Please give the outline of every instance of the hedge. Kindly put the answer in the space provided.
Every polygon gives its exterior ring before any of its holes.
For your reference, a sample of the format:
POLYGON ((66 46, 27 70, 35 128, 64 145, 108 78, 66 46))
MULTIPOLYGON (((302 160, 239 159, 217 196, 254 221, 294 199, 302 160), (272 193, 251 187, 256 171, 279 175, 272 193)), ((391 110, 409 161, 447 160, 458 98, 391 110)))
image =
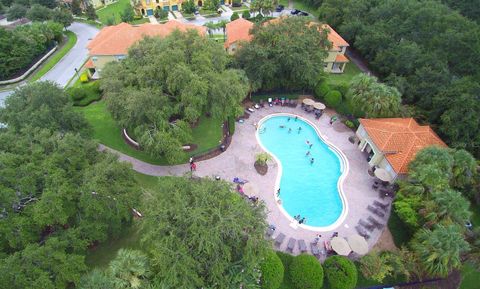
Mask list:
POLYGON ((341 256, 334 256, 327 258, 323 265, 326 278, 329 284, 331 289, 354 289, 357 283, 358 273, 355 265, 352 261, 345 257, 341 256))
POLYGON ((323 277, 324 279, 323 269, 319 261, 315 257, 311 255, 302 254, 295 257, 294 258, 290 265, 290 277, 293 287, 299 289, 318 289, 322 288, 323 284, 323 277))
POLYGON ((102 96, 98 81, 83 84, 67 89, 67 95, 73 100, 74 106, 86 106, 95 101, 100 100, 102 96))
POLYGON ((335 90, 332 90, 328 92, 325 97, 325 103, 329 106, 335 108, 337 108, 342 102, 342 95, 339 91, 335 90))
POLYGON ((230 136, 232 136, 234 134, 235 130, 235 118, 233 117, 228 117, 228 127, 230 136))
POLYGON ((278 289, 283 282, 284 272, 284 267, 282 262, 275 252, 273 250, 269 250, 265 257, 265 258, 261 264, 261 270, 262 274, 261 279, 261 288, 266 289, 278 289))

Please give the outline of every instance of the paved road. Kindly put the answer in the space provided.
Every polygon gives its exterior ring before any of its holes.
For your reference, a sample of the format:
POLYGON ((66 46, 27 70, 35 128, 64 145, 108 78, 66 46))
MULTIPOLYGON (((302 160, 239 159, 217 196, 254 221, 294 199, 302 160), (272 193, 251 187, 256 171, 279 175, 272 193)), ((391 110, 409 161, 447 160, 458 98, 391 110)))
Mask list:
MULTIPOLYGON (((75 68, 80 68, 87 58, 88 54, 87 43, 100 31, 96 28, 87 24, 75 22, 67 28, 77 35, 77 41, 73 48, 47 73, 39 80, 49 80, 55 82, 61 87, 65 87, 68 82, 75 74, 75 68)), ((5 98, 13 92, 11 91, 4 91, 0 92, 0 106, 2 106, 5 98)))

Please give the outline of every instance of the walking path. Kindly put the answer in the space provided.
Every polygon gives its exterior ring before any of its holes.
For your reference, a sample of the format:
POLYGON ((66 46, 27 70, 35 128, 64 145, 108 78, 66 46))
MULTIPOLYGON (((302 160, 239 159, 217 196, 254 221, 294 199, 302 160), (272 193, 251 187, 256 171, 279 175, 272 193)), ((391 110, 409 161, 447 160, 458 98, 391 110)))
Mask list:
MULTIPOLYGON (((365 219, 372 214, 365 208, 379 198, 378 193, 372 189, 371 185, 373 181, 372 177, 368 175, 368 164, 365 159, 365 155, 356 148, 347 138, 355 133, 338 121, 333 126, 329 124, 330 116, 335 112, 328 112, 317 121, 312 114, 308 114, 299 107, 293 108, 276 106, 258 109, 242 124, 236 122, 236 129, 231 143, 227 151, 216 157, 208 160, 197 162, 197 170, 194 174, 201 177, 218 177, 231 182, 235 176, 247 180, 257 189, 257 197, 264 201, 268 212, 267 222, 276 226, 274 237, 280 233, 286 234, 286 238, 282 245, 276 249, 285 250, 289 238, 304 239, 308 245, 320 231, 313 231, 302 225, 298 225, 293 219, 282 211, 275 199, 275 183, 278 172, 278 167, 275 161, 270 161, 268 173, 264 176, 259 175, 254 168, 255 156, 262 151, 255 136, 255 128, 254 124, 266 116, 275 113, 289 113, 301 116, 313 123, 325 139, 332 143, 341 150, 348 160, 349 168, 343 186, 348 212, 344 221, 335 228, 320 232, 323 237, 320 241, 329 240, 335 230, 343 238, 357 233, 355 227, 360 219, 365 219)), ((170 166, 160 166, 148 164, 120 153, 116 152, 122 161, 126 161, 132 164, 134 170, 147 175, 160 176, 172 175, 179 176, 189 172, 189 164, 170 166)), ((380 230, 375 230, 368 241, 370 248, 374 245, 381 234, 380 230)), ((381 220, 375 216, 374 217, 386 225, 389 214, 387 213, 385 218, 381 220)), ((293 254, 299 254, 298 248, 294 248, 293 254)), ((116 151, 101 146, 105 150, 116 151)))
POLYGON ((153 16, 149 16, 148 18, 151 24, 159 24, 155 16, 151 15, 153 16))

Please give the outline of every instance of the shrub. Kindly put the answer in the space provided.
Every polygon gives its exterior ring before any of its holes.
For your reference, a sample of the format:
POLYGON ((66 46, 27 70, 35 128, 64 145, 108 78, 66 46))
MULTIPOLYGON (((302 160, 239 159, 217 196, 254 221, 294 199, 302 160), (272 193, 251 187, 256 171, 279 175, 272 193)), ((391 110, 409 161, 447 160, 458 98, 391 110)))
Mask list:
POLYGON ((89 77, 87 72, 86 71, 84 72, 80 75, 80 82, 83 83, 87 83, 89 81, 89 77))
POLYGON ((271 160, 271 156, 268 153, 264 152, 256 155, 256 163, 260 164, 261 165, 266 165, 267 163, 267 161, 271 160))
POLYGON ((266 289, 275 289, 279 288, 283 280, 284 274, 284 267, 282 262, 275 252, 273 250, 269 250, 265 257, 265 258, 261 264, 261 270, 262 274, 261 279, 261 288, 266 289))
POLYGON ((79 87, 73 87, 68 89, 67 92, 68 96, 73 100, 74 106, 86 106, 93 102, 101 99, 101 92, 98 81, 80 85, 79 87))
POLYGON ((334 256, 327 258, 323 265, 326 278, 329 284, 331 289, 351 289, 355 288, 357 281, 358 273, 356 267, 352 261, 345 257, 341 256, 334 256))
POLYGON ((228 117, 228 123, 229 133, 231 137, 234 134, 235 130, 235 118, 233 117, 228 117))
POLYGON ((74 87, 67 90, 67 93, 71 98, 74 102, 77 101, 84 99, 86 96, 86 91, 83 89, 78 87, 74 87))
POLYGON ((295 257, 290 265, 290 276, 293 286, 298 289, 317 289, 322 288, 323 284, 323 269, 321 265, 317 259, 314 256, 303 254, 295 257))
POLYGON ((351 121, 350 120, 346 120, 344 123, 347 127, 352 129, 355 128, 355 124, 351 121))
POLYGON ((246 10, 242 12, 242 18, 246 19, 250 19, 251 16, 248 10, 246 10))
POLYGON ((350 86, 346 83, 339 83, 341 84, 334 85, 333 84, 332 89, 337 90, 343 95, 346 95, 348 91, 349 87, 350 86))
POLYGON ((236 20, 240 18, 238 13, 236 12, 234 12, 231 17, 230 20, 232 21, 236 20))
POLYGON ((335 90, 330 90, 325 96, 325 101, 328 106, 335 108, 339 106, 342 102, 342 95, 339 91, 335 90))
POLYGON ((330 88, 327 82, 326 81, 322 81, 316 86, 314 91, 315 93, 316 98, 321 99, 323 99, 327 94, 330 90, 330 88))

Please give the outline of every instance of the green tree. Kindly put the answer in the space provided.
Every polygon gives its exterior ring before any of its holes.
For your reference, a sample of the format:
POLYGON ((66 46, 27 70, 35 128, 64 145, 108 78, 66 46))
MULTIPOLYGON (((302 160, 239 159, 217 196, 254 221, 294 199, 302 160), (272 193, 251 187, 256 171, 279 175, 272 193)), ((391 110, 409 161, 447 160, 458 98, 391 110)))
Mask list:
POLYGON ((463 225, 466 221, 470 219, 471 213, 469 209, 470 205, 469 201, 463 197, 461 193, 453 190, 447 189, 448 190, 433 192, 432 195, 432 199, 435 203, 436 208, 435 212, 432 212, 434 218, 437 219, 443 218, 447 218, 455 222, 460 225, 463 225))
POLYGON ((193 0, 188 0, 182 4, 182 8, 183 12, 187 13, 188 14, 193 14, 195 12, 196 8, 195 4, 193 0))
POLYGON ((33 21, 38 21, 42 22, 51 19, 52 15, 52 10, 44 6, 37 4, 33 4, 27 12, 26 15, 27 18, 33 21))
POLYGON ((203 5, 203 9, 216 12, 219 8, 220 6, 220 1, 218 0, 206 0, 203 5))
POLYGON ((18 4, 14 3, 7 11, 7 20, 10 21, 11 21, 25 17, 27 13, 27 9, 25 6, 18 4))
POLYGON ((232 21, 236 20, 240 18, 239 14, 236 12, 234 12, 231 17, 230 20, 231 21, 232 21))
POLYGON ((418 181, 430 190, 436 190, 448 188, 452 175, 452 171, 454 160, 449 151, 450 150, 437 146, 431 146, 421 150, 415 155, 415 159, 409 164, 409 177, 414 180, 418 181))
POLYGON ((92 20, 96 20, 98 17, 94 8, 93 5, 89 4, 86 7, 85 12, 87 19, 92 20))
POLYGON ((91 132, 90 128, 84 117, 74 110, 63 90, 51 82, 36 82, 27 86, 23 86, 19 88, 5 100, 5 107, 0 109, 0 122, 8 124, 9 129, 18 131, 28 126, 48 129, 52 131, 71 132, 78 132, 84 135, 89 135, 91 132))
POLYGON ((252 30, 253 40, 243 45, 236 53, 236 59, 240 67, 244 69, 252 83, 253 90, 261 89, 268 90, 281 88, 290 90, 311 89, 317 84, 323 72, 323 66, 318 64, 323 62, 326 56, 326 49, 330 44, 327 39, 327 31, 319 31, 317 25, 309 25, 306 19, 291 17, 277 22, 257 26, 252 30))
POLYGON ((473 186, 478 175, 477 172, 477 163, 474 157, 468 152, 464 150, 460 149, 453 152, 453 157, 454 161, 452 169, 452 177, 451 184, 454 188, 465 191, 469 196, 469 191, 473 190, 473 186))
POLYGON ((341 256, 331 256, 325 260, 323 265, 326 278, 329 284, 331 289, 352 289, 356 287, 357 279, 357 271, 356 267, 352 261, 345 257, 341 256))
POLYGON ((342 103, 342 94, 337 90, 330 90, 325 96, 325 101, 327 105, 331 107, 336 108, 342 103))
POLYGON ((30 3, 33 5, 37 4, 42 6, 45 7, 52 9, 56 8, 58 6, 58 2, 55 0, 30 0, 30 3))
POLYGON ((113 279, 116 288, 142 288, 150 274, 150 267, 148 257, 138 250, 120 249, 117 254, 116 258, 110 262, 108 270, 113 279))
POLYGON ((323 284, 324 275, 322 266, 318 260, 312 255, 301 254, 293 258, 292 262, 290 263, 289 268, 290 278, 294 288, 299 289, 313 289, 322 288, 323 284))
POLYGON ((469 244, 465 241, 461 232, 461 228, 457 225, 438 225, 433 231, 422 229, 417 233, 412 241, 412 250, 417 254, 418 258, 428 273, 434 276, 440 276, 445 277, 454 269, 458 269, 461 265, 461 255, 468 252, 470 248, 469 244))
POLYGON ((242 12, 242 18, 244 19, 248 19, 246 20, 250 19, 251 16, 249 11, 247 10, 246 10, 242 12))
POLYGON ((74 20, 72 15, 71 12, 65 9, 54 9, 52 15, 52 21, 59 23, 63 25, 65 29, 72 24, 74 20))
POLYGON ((79 284, 80 277, 87 269, 84 263, 84 257, 76 254, 68 254, 65 242, 63 242, 55 238, 51 238, 42 246, 35 244, 28 245, 25 249, 0 260, 0 268, 2 271, 0 278, 0 287, 16 289, 29 288, 39 289, 44 288, 65 288, 70 284, 79 284))
POLYGON ((176 162, 183 157, 182 145, 191 141, 191 124, 196 123, 201 116, 208 113, 214 118, 225 119, 230 116, 236 117, 242 113, 241 102, 248 94, 248 80, 242 70, 227 69, 227 56, 222 46, 199 35, 193 30, 183 34, 178 31, 163 39, 153 38, 144 40, 130 50, 129 55, 124 61, 110 64, 104 68, 102 85, 108 107, 118 124, 133 131, 142 147, 153 156, 165 156, 169 162, 176 162), (146 78, 135 70, 141 70, 152 77, 146 78))
POLYGON ((360 111, 364 113, 366 117, 374 118, 379 117, 392 117, 399 116, 401 111, 401 97, 399 92, 396 88, 390 87, 384 84, 378 83, 376 78, 365 74, 359 74, 352 79, 350 85, 347 96, 351 101, 356 111, 360 111))
POLYGON ((76 15, 78 15, 76 16, 81 15, 82 11, 81 6, 80 8, 81 3, 80 0, 72 0, 71 8, 72 14, 76 15))
POLYGON ((143 219, 142 230, 142 247, 148 252, 154 271, 153 281, 161 288, 198 288, 202 287, 235 288, 241 287, 250 288, 255 286, 259 277, 258 270, 268 244, 264 238, 265 222, 265 213, 263 205, 252 206, 231 190, 231 186, 225 182, 206 179, 191 180, 186 178, 167 177, 162 180, 154 191, 149 192, 145 210, 149 212, 143 219))
POLYGON ((360 270, 365 278, 374 280, 381 283, 386 278, 393 275, 394 271, 394 267, 390 264, 389 259, 390 259, 388 254, 381 254, 376 251, 371 251, 370 253, 364 256, 360 260, 360 270))
POLYGON ((262 15, 267 15, 271 14, 274 10, 275 6, 275 1, 273 0, 254 0, 251 2, 250 9, 253 12, 257 12, 262 15))
POLYGON ((134 14, 133 10, 131 6, 126 6, 124 10, 123 11, 120 16, 121 16, 121 21, 124 22, 132 22, 134 19, 134 14))

